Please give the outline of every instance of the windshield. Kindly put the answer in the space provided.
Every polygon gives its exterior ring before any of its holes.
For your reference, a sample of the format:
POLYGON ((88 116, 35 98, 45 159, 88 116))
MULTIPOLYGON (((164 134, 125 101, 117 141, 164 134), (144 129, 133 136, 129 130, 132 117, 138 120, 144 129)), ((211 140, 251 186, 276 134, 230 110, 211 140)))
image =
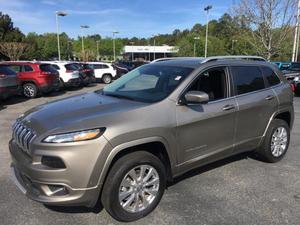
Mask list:
POLYGON ((168 66, 155 65, 151 65, 146 65, 138 68, 128 73, 117 80, 103 89, 102 94, 116 97, 130 99, 135 101, 148 102, 156 102, 166 98, 169 94, 173 92, 178 85, 194 70, 191 68, 168 66))

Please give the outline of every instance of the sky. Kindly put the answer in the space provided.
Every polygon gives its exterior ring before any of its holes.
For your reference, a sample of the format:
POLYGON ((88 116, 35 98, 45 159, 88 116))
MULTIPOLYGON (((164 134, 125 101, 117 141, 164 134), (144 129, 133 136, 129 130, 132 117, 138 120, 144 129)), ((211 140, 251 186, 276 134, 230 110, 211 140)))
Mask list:
POLYGON ((69 36, 74 38, 80 35, 80 25, 87 25, 91 28, 84 29, 84 35, 93 34, 99 34, 105 37, 111 36, 112 31, 119 31, 118 37, 151 37, 152 35, 170 33, 175 29, 182 29, 191 28, 196 23, 200 23, 204 24, 206 21, 206 15, 203 9, 208 5, 214 6, 210 12, 210 19, 217 19, 224 13, 229 11, 232 6, 237 1, 233 0, 135 0, 58 0, 0 0, 0 11, 11 16, 15 26, 19 27, 26 35, 29 32, 43 33, 50 32, 56 32, 55 15, 55 11, 64 11, 69 14, 64 17, 59 17, 60 30, 67 33, 69 36))

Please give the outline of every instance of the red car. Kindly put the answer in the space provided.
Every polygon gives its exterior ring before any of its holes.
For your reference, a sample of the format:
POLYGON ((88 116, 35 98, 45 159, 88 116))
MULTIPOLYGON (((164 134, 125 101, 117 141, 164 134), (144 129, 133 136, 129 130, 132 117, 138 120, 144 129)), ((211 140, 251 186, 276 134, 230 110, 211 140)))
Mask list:
POLYGON ((14 62, 11 61, 7 62, 0 63, 8 66, 17 73, 23 90, 23 94, 27 97, 31 98, 35 98, 39 94, 48 93, 59 88, 59 73, 51 65, 51 64, 35 62, 26 62, 18 61, 14 62))

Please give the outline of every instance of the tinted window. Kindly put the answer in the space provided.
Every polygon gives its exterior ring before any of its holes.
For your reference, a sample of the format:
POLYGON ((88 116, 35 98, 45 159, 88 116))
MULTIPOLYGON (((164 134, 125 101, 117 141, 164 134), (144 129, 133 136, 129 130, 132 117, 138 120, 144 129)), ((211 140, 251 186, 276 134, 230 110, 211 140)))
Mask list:
POLYGON ((107 65, 103 64, 102 67, 103 68, 105 69, 110 67, 107 66, 107 65))
POLYGON ((259 90, 265 88, 264 79, 260 69, 258 67, 252 66, 234 66, 233 68, 232 66, 232 71, 234 82, 236 89, 236 94, 242 94, 259 90))
POLYGON ((67 70, 72 70, 70 71, 78 70, 78 66, 75 64, 66 64, 65 67, 67 70))
POLYGON ((24 65, 24 71, 27 72, 32 72, 33 71, 32 67, 28 65, 24 65))
POLYGON ((93 64, 93 68, 96 69, 101 69, 102 68, 101 65, 97 64, 93 64))
POLYGON ((16 73, 11 69, 7 66, 0 66, 0 74, 11 75, 16 75, 16 73))
POLYGON ((53 67, 57 70, 59 70, 60 69, 58 65, 52 64, 53 67))
POLYGON ((273 86, 279 84, 280 82, 280 80, 272 69, 267 67, 261 67, 263 73, 268 82, 269 86, 273 86))
POLYGON ((226 96, 227 87, 226 82, 226 77, 225 68, 221 67, 222 68, 216 68, 210 69, 202 73, 192 85, 189 89, 188 91, 201 91, 207 93, 209 96, 209 101, 217 100, 225 98, 226 96))
POLYGON ((41 71, 46 72, 57 73, 57 71, 52 65, 48 64, 41 64, 40 67, 41 71))

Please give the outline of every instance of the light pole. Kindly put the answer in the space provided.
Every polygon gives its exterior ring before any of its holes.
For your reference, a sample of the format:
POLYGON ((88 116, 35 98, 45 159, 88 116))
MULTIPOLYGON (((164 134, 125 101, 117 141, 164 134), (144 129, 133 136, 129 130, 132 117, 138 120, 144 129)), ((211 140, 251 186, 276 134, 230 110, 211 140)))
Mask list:
POLYGON ((234 39, 232 41, 232 50, 231 48, 232 54, 234 54, 234 43, 236 43, 238 41, 234 39))
POLYGON ((206 34, 205 49, 205 57, 207 57, 207 52, 208 38, 208 32, 209 18, 209 10, 213 8, 211 7, 213 6, 209 5, 208 6, 204 8, 204 11, 208 12, 207 13, 207 19, 206 30, 206 34))
POLYGON ((155 52, 156 48, 156 44, 155 35, 152 35, 154 44, 154 49, 153 53, 155 53, 153 55, 154 59, 153 60, 157 59, 156 58, 156 53, 155 52))
POLYGON ((132 55, 131 53, 132 59, 132 61, 134 61, 134 57, 133 46, 134 42, 130 42, 130 43, 132 47, 131 46, 132 55))
POLYGON ((115 34, 116 34, 120 33, 118 31, 114 31, 112 32, 113 38, 113 47, 114 61, 116 61, 116 52, 114 51, 116 51, 115 47, 116 49, 115 44, 115 34))
POLYGON ((81 25, 80 28, 81 28, 81 32, 82 46, 82 50, 83 54, 85 50, 84 47, 84 40, 83 33, 83 29, 87 29, 90 27, 87 25, 81 25))
POLYGON ((58 17, 60 16, 62 17, 67 16, 67 13, 62 11, 57 11, 55 12, 56 16, 56 20, 57 36, 57 42, 58 54, 58 58, 60 62, 61 59, 60 47, 59 34, 59 26, 58 17))
POLYGON ((201 38, 199 37, 195 37, 193 38, 194 40, 194 58, 196 55, 196 40, 199 40, 201 38))
POLYGON ((97 49, 97 60, 99 61, 100 56, 99 51, 99 46, 100 40, 98 40, 96 41, 97 49))

